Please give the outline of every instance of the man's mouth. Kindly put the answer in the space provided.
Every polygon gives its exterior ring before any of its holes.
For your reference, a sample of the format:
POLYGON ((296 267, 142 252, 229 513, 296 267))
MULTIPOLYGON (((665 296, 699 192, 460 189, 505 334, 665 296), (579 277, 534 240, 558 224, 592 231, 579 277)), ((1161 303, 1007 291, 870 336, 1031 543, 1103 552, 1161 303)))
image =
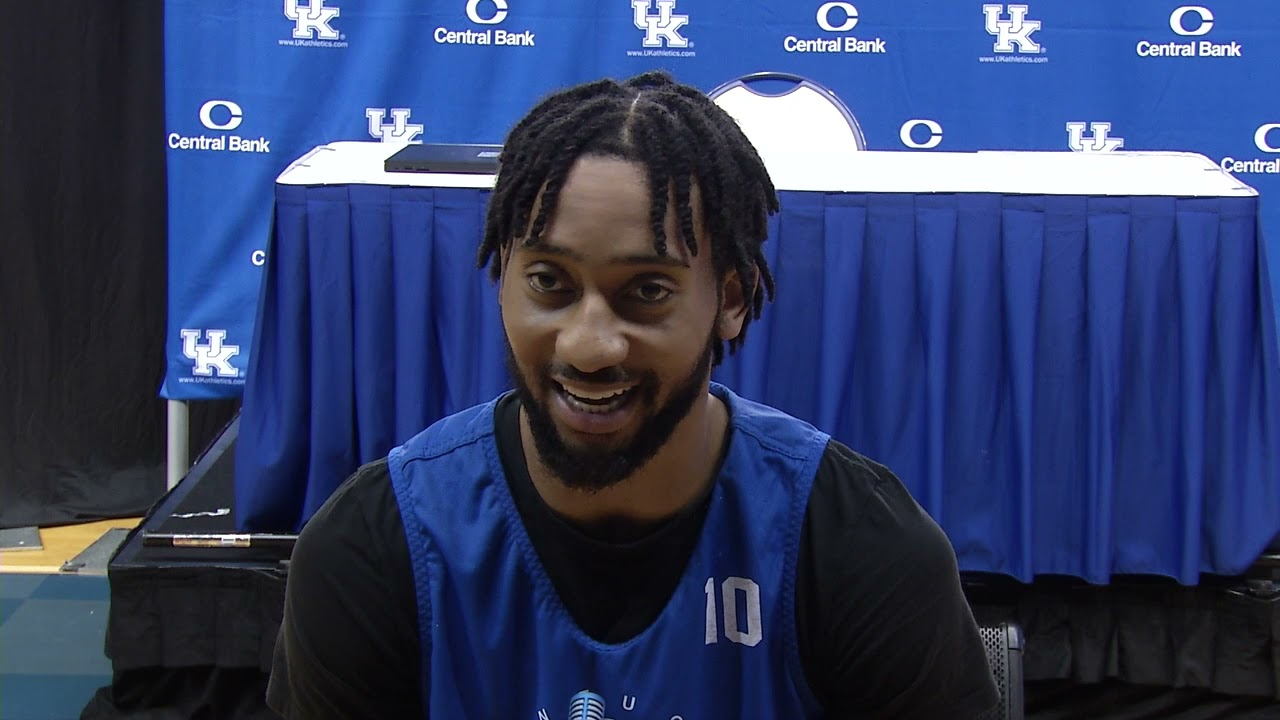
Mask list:
POLYGON ((570 407, 581 412, 601 414, 608 413, 619 409, 629 401, 634 393, 636 385, 610 387, 606 388, 595 388, 556 382, 557 389, 570 407))

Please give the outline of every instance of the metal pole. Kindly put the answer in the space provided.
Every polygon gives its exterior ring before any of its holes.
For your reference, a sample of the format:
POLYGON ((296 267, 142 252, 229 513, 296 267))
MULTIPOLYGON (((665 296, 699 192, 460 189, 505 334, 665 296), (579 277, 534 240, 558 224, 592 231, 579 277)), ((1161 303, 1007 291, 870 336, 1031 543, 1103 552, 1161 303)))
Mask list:
POLYGON ((168 400, 167 471, 167 487, 172 490, 182 479, 189 468, 190 459, 189 450, 189 409, 186 401, 168 400))

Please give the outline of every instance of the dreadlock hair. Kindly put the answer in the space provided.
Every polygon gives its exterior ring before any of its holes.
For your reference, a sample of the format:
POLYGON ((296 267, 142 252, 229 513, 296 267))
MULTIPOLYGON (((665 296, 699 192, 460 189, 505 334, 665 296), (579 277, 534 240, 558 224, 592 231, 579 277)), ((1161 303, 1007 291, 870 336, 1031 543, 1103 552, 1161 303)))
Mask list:
MULTIPOLYGON (((498 174, 488 208, 483 239, 478 252, 478 267, 488 268, 491 281, 501 279, 503 254, 518 237, 525 248, 537 245, 554 209, 565 178, 577 159, 587 155, 613 157, 644 165, 651 194, 650 220, 657 254, 666 256, 668 239, 665 230, 669 188, 673 185, 680 238, 694 256, 699 252, 690 200, 691 182, 700 190, 703 225, 710 240, 713 266, 721 279, 730 268, 738 272, 749 308, 739 335, 728 343, 731 353, 742 344, 750 321, 759 318, 765 301, 774 298, 774 281, 760 248, 767 235, 768 217, 779 209, 776 191, 760 157, 734 120, 698 89, 675 82, 667 73, 654 71, 621 82, 605 79, 569 88, 546 97, 512 128, 500 153, 498 174), (541 191, 541 203, 533 207, 541 191)), ((724 357, 724 343, 715 342, 713 362, 718 365, 724 357)))

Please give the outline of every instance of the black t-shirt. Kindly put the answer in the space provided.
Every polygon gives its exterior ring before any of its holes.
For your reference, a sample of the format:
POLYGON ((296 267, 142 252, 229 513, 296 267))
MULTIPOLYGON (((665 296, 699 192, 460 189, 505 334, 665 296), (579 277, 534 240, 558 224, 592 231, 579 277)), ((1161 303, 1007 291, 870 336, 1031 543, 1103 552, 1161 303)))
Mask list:
MULTIPOLYGON (((829 718, 978 718, 999 700, 977 627, 961 588, 953 549, 941 531, 891 472, 832 439, 820 463, 809 499, 798 558, 796 597, 798 643, 806 678, 829 718)), ((267 695, 270 706, 288 718, 423 718, 423 679, 415 588, 406 536, 385 459, 359 468, 309 521, 293 549, 284 614, 267 695)), ((529 476, 519 433, 518 403, 510 393, 498 403, 494 428, 500 456, 515 504, 542 563, 566 609, 586 635, 613 644, 635 636, 657 618, 675 588, 699 537, 711 493, 655 527, 596 529, 589 535, 556 514, 542 501, 529 476)))

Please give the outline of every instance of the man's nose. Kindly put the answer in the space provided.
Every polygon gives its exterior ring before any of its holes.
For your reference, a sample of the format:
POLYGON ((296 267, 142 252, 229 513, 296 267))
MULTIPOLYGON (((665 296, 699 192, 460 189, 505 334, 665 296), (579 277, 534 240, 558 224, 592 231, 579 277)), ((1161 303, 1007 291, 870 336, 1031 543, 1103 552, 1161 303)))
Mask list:
POLYGON ((579 301, 574 312, 566 317, 566 324, 558 333, 556 348, 558 359, 571 365, 582 373, 589 373, 608 368, 622 365, 629 351, 629 343, 623 332, 623 322, 614 312, 606 299, 597 294, 587 293, 579 301))

